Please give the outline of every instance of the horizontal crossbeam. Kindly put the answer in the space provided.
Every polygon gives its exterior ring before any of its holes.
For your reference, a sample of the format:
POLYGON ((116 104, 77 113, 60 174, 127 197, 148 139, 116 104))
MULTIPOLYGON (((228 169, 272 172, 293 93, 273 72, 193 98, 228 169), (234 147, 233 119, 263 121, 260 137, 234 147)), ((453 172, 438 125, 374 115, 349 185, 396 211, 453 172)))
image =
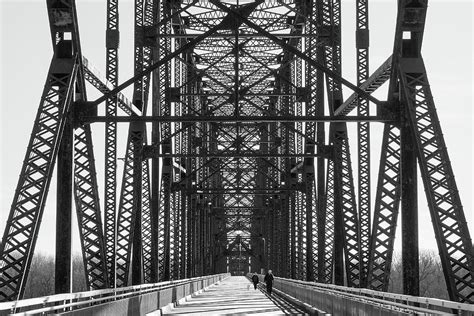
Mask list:
POLYGON ((379 116, 347 116, 343 117, 333 116, 139 116, 118 116, 114 117, 98 116, 88 116, 82 118, 82 121, 91 123, 96 122, 132 122, 134 121, 147 122, 216 122, 233 123, 248 122, 252 123, 277 122, 358 122, 375 122, 388 123, 392 122, 391 118, 379 116))
POLYGON ((233 157, 238 158, 240 157, 245 158, 290 158, 303 157, 307 158, 314 157, 321 157, 325 155, 321 153, 297 153, 293 154, 281 153, 260 153, 257 151, 242 151, 226 152, 218 153, 220 152, 204 153, 160 153, 158 148, 155 149, 150 146, 145 146, 144 151, 144 158, 157 158, 161 157, 168 158, 229 158, 233 157))

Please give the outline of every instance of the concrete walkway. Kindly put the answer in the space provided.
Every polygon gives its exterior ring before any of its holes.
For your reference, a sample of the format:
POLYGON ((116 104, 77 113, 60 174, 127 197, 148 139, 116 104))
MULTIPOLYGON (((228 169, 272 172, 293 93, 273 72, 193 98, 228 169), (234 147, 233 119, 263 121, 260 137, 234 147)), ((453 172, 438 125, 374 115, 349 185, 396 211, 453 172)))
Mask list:
POLYGON ((271 297, 267 294, 262 283, 257 290, 254 290, 253 285, 245 276, 234 276, 226 279, 217 285, 213 285, 202 292, 189 298, 185 301, 174 307, 164 309, 162 315, 245 315, 249 314, 256 315, 304 315, 304 312, 292 304, 284 300, 273 293, 271 297))

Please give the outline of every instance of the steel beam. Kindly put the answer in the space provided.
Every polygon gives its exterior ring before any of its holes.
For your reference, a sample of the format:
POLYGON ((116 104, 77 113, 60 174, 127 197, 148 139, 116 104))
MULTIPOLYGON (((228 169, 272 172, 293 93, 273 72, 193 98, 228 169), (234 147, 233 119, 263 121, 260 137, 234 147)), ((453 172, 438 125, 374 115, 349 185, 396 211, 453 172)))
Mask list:
POLYGON ((54 282, 55 294, 65 293, 69 293, 71 288, 71 270, 72 254, 71 250, 72 246, 72 214, 73 180, 73 132, 72 123, 69 118, 65 125, 60 147, 58 154, 61 158, 56 160, 58 164, 57 171, 57 182, 62 184, 57 188, 56 209, 56 246, 54 282))
MULTIPOLYGON (((109 277, 109 285, 115 288, 115 280, 116 266, 115 262, 116 244, 116 199, 117 158, 117 124, 114 122, 107 122, 105 128, 105 168, 106 172, 104 194, 104 231, 106 247, 107 266, 109 277)), ((112 88, 118 84, 118 69, 119 25, 118 0, 107 0, 106 54, 106 80, 111 83, 112 88)), ((109 98, 106 102, 106 117, 112 117, 117 116, 118 98, 109 98)))
MULTIPOLYGON (((370 166, 370 124, 367 122, 358 122, 358 161, 359 165, 358 172, 358 210, 360 230, 361 278, 361 285, 365 288, 367 280, 367 269, 369 257, 370 228, 371 218, 371 189, 370 166)), ((356 5, 356 40, 357 62, 357 85, 359 86, 368 79, 369 65, 369 32, 368 9, 368 0, 357 0, 356 5)), ((359 97, 357 99, 357 112, 358 116, 366 116, 370 115, 369 106, 369 100, 359 97)))
POLYGON ((368 271, 368 280, 367 287, 375 290, 386 291, 388 290, 391 267, 399 209, 401 194, 400 170, 401 148, 400 129, 399 127, 387 124, 384 129, 382 140, 381 154, 376 195, 375 200, 369 260, 368 271))
POLYGON ((414 136, 406 119, 402 122, 401 135, 401 202, 401 231, 402 255, 403 293, 408 295, 419 296, 420 292, 419 248, 418 241, 418 205, 417 182, 417 163, 414 140, 414 136))
POLYGON ((152 116, 118 116, 110 117, 104 116, 86 117, 82 117, 81 121, 90 123, 97 122, 132 122, 136 121, 147 122, 175 122, 184 123, 201 122, 205 123, 210 122, 215 122, 231 124, 242 123, 253 123, 255 124, 271 122, 286 122, 290 123, 297 122, 306 122, 310 123, 327 122, 393 122, 392 118, 381 116, 349 116, 345 117, 331 116, 262 116, 214 116, 210 117, 202 116, 189 116, 185 117, 179 116, 165 116, 154 115, 152 116))

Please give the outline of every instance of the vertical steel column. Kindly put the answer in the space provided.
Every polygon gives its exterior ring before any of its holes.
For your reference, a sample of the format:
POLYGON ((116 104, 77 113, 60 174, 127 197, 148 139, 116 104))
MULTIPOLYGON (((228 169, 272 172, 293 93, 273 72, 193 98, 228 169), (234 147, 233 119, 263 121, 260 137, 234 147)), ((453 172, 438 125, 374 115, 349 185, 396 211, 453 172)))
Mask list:
POLYGON ((8 301, 21 299, 23 295, 42 217, 61 137, 63 132, 67 111, 69 110, 78 68, 73 57, 62 59, 55 55, 51 63, 28 146, 9 215, 5 228, 0 250, 1 263, 0 268, 0 301, 8 301))
POLYGON ((417 186, 417 162, 415 149, 414 136, 410 127, 406 112, 401 131, 401 192, 402 246, 403 293, 409 295, 419 296, 419 261, 418 238, 418 209, 417 186))
POLYGON ((108 286, 108 278, 106 257, 105 250, 105 242, 101 217, 100 206, 94 156, 92 142, 92 133, 89 125, 75 128, 74 151, 74 189, 76 209, 85 272, 86 274, 86 283, 89 289, 102 289, 108 286))
MULTIPOLYGON (((185 241, 185 249, 186 255, 184 275, 188 278, 193 276, 194 256, 193 248, 194 238, 193 224, 194 220, 194 212, 196 205, 196 195, 189 192, 193 190, 196 184, 193 173, 196 168, 195 159, 187 158, 186 161, 186 168, 187 172, 186 177, 186 186, 187 190, 186 197, 187 202, 186 217, 186 233, 184 243, 185 241)), ((186 66, 185 78, 186 83, 185 87, 185 91, 188 95, 186 99, 187 108, 190 113, 194 110, 195 98, 193 95, 197 86, 197 80, 193 79, 195 76, 192 65, 193 61, 192 53, 188 52, 185 54, 186 66)), ((189 153, 193 152, 193 127, 190 127, 188 141, 186 150, 189 153)))
POLYGON ((186 191, 181 191, 180 193, 182 197, 181 201, 180 210, 179 216, 181 220, 180 223, 181 234, 179 238, 179 242, 180 246, 179 252, 180 264, 178 274, 178 278, 181 279, 186 278, 187 251, 186 244, 186 238, 188 233, 187 229, 188 213, 188 197, 186 191))
MULTIPOLYGON (((132 285, 137 285, 142 283, 142 259, 142 193, 142 157, 141 157, 143 142, 143 126, 135 122, 130 123, 129 139, 132 149, 131 153, 132 179, 131 195, 132 199, 131 244, 131 267, 131 281, 132 285)), ((142 36, 144 35, 144 22, 145 0, 135 0, 135 18, 134 29, 135 33, 134 40, 134 73, 138 73, 143 69, 144 57, 144 41, 142 36)), ((145 76, 134 82, 133 101, 134 105, 142 111, 142 113, 146 113, 146 104, 144 98, 144 84, 145 76)))
POLYGON ((420 170, 424 185, 429 208, 444 274, 450 299, 463 302, 474 303, 474 254, 471 239, 449 157, 433 99, 421 51, 427 6, 427 1, 418 1, 415 5, 410 1, 399 1, 399 15, 397 21, 396 43, 400 43, 395 52, 401 57, 398 63, 398 73, 403 100, 414 140, 420 170))
MULTIPOLYGON (((171 255, 171 269, 172 279, 179 279, 181 274, 181 269, 183 264, 182 247, 183 249, 182 236, 185 232, 183 225, 183 207, 185 207, 184 198, 184 188, 181 182, 183 171, 175 167, 174 169, 173 182, 180 185, 175 186, 173 191, 172 212, 172 242, 171 255)), ((174 92, 170 93, 170 107, 174 105, 174 113, 178 116, 183 116, 184 107, 181 95, 184 91, 183 82, 184 71, 182 68, 182 59, 175 58, 171 63, 174 76, 173 88, 169 87, 169 91, 173 90, 174 92)), ((182 154, 183 150, 186 146, 183 142, 185 131, 181 133, 175 133, 174 138, 174 147, 175 153, 182 154)), ((181 20, 176 16, 176 22, 173 28, 174 33, 182 34, 181 29, 181 20)), ((182 39, 177 38, 173 40, 174 44, 174 51, 180 48, 182 39)), ((174 131, 182 130, 183 124, 179 122, 174 122, 174 131)), ((184 159, 176 158, 174 163, 182 167, 184 159)), ((170 9, 168 7, 168 13, 171 14, 170 9)))
MULTIPOLYGON (((151 274, 152 267, 151 265, 152 257, 154 257, 154 253, 152 251, 152 247, 151 243, 152 237, 151 195, 150 178, 150 171, 149 164, 148 160, 142 159, 142 179, 141 202, 142 211, 141 220, 142 230, 141 228, 142 244, 142 250, 143 278, 143 283, 152 283, 151 278, 151 274)), ((146 128, 144 128, 144 132, 143 143, 146 143, 146 128)))
MULTIPOLYGON (((151 253, 150 282, 153 283, 159 282, 160 278, 159 271, 159 244, 160 228, 159 224, 160 204, 160 159, 154 156, 151 160, 151 177, 150 181, 151 191, 150 212, 151 226, 151 253)), ((158 71, 152 71, 152 96, 152 116, 156 116, 160 115, 160 104, 162 96, 160 90, 160 76, 158 71)), ((151 146, 159 146, 160 140, 160 123, 155 120, 152 122, 151 141, 151 146)), ((153 9, 153 24, 158 24, 161 19, 159 2, 155 2, 153 9)), ((160 59, 160 53, 158 44, 158 39, 155 39, 157 45, 152 46, 152 59, 154 63, 160 59)))
MULTIPOLYGON (((141 126, 130 124, 127 142, 126 156, 121 191, 117 225, 116 262, 116 282, 117 286, 126 286, 128 283, 132 252, 132 247, 134 236, 134 231, 137 224, 136 221, 142 222, 141 213, 138 219, 135 213, 138 198, 140 201, 140 210, 143 206, 142 202, 142 193, 138 197, 136 185, 142 185, 143 174, 136 175, 134 170, 147 171, 147 168, 139 168, 134 165, 136 153, 138 149, 133 146, 139 143, 136 137, 142 137, 140 144, 142 147, 145 140, 145 134, 141 126), (134 130, 131 128, 137 128, 141 130, 134 130)), ((135 0, 135 23, 134 28, 135 32, 134 45, 134 73, 138 74, 150 63, 149 48, 145 48, 145 44, 149 44, 144 37, 145 33, 144 22, 151 24, 149 14, 151 7, 149 1, 135 0), (144 12, 148 13, 146 20, 144 17, 144 12)), ((146 113, 149 82, 149 76, 144 76, 134 81, 133 103, 142 113, 146 113)), ((141 271, 142 264, 139 266, 141 271)), ((141 252, 140 257, 144 254, 141 252)), ((141 234, 138 238, 142 238, 141 234)))
MULTIPOLYGON (((275 193, 271 197, 269 201, 269 210, 267 213, 267 220, 269 223, 269 259, 274 257, 274 260, 267 261, 267 270, 270 269, 277 275, 281 275, 280 267, 281 263, 281 259, 280 250, 281 246, 280 239, 282 235, 280 230, 280 226, 283 219, 280 217, 281 211, 280 212, 279 194, 275 193)), ((274 145, 282 141, 277 136, 278 124, 277 122, 269 123, 269 143, 274 145)), ((268 184, 275 189, 279 184, 279 172, 273 168, 270 171, 273 184, 269 179, 268 184)), ((269 115, 276 115, 277 110, 275 101, 271 100, 268 106, 269 115)), ((270 155, 278 153, 279 148, 276 146, 270 146, 269 151, 270 155)), ((275 166, 278 162, 277 158, 272 158, 271 161, 275 166)))
POLYGON ((193 277, 195 274, 194 266, 195 268, 195 254, 194 250, 195 236, 194 226, 195 220, 195 211, 197 203, 195 195, 192 195, 190 201, 190 207, 188 216, 187 229, 188 233, 186 241, 187 245, 187 251, 188 255, 187 260, 187 266, 186 273, 187 277, 193 277))
MULTIPOLYGON (((412 69, 406 67, 412 60, 402 60, 400 68, 402 87, 404 88, 411 126, 413 132, 415 136, 417 155, 427 198, 444 273, 450 298, 457 301, 474 303, 474 255, 469 230, 467 225, 443 136, 435 108, 425 70, 420 73, 414 73, 412 69)), ((424 69, 422 58, 414 60, 419 63, 420 69, 424 69)))
POLYGON ((396 63, 398 63, 400 44, 400 27, 403 14, 402 15, 399 8, 397 23, 397 29, 395 38, 393 54, 390 63, 391 63, 390 82, 386 110, 394 114, 395 124, 385 124, 383 134, 377 188, 375 200, 373 226, 370 245, 369 263, 367 273, 367 287, 373 289, 384 291, 388 291, 393 253, 394 248, 395 236, 401 196, 401 130, 400 106, 399 83, 397 77, 396 63))
MULTIPOLYGON (((315 281, 319 265, 318 258, 318 238, 320 233, 318 223, 318 213, 319 209, 317 205, 318 198, 317 197, 314 162, 314 158, 305 158, 303 161, 303 178, 302 180, 305 184, 305 221, 306 229, 305 233, 306 243, 306 251, 305 266, 306 275, 305 280, 310 281, 315 281)), ((306 77, 304 80, 305 90, 308 94, 304 98, 306 105, 305 114, 309 116, 315 115, 320 109, 322 105, 317 102, 319 101, 317 91, 320 85, 318 87, 318 71, 305 62, 305 71, 306 77)), ((305 128, 305 133, 307 137, 303 149, 305 153, 314 153, 317 141, 317 124, 312 122, 306 122, 304 126, 305 128)), ((306 21, 305 30, 309 36, 305 42, 305 48, 310 56, 316 56, 317 44, 317 37, 316 26, 313 22, 306 21)), ((314 14, 316 9, 314 4, 310 4, 306 9, 308 15, 314 14)))
POLYGON ((143 279, 142 262, 142 224, 141 220, 142 216, 142 168, 143 166, 142 161, 143 141, 144 127, 142 122, 132 122, 130 127, 132 136, 131 138, 133 145, 133 203, 134 213, 132 241, 132 257, 131 270, 132 285, 137 285, 141 284, 143 279))
MULTIPOLYGON (((105 178, 104 201, 104 228, 107 264, 109 277, 109 285, 113 288, 115 284, 116 262, 115 256, 116 250, 116 179, 117 159, 116 155, 117 149, 117 123, 111 121, 105 123, 105 170, 106 174, 105 178)), ((106 41, 106 79, 115 87, 118 83, 118 67, 119 25, 118 0, 107 0, 107 18, 106 41)), ((117 98, 110 98, 106 100, 106 116, 115 116, 117 112, 117 98)))
POLYGON ((56 244, 55 267, 55 293, 69 293, 71 288, 71 238, 72 225, 71 221, 72 213, 73 180, 73 129, 70 114, 65 125, 58 154, 57 165, 57 184, 58 182, 57 191, 56 214, 56 244))
MULTIPOLYGON (((326 181, 330 181, 326 177, 325 159, 320 156, 317 159, 317 212, 316 216, 317 220, 317 280, 320 282, 326 282, 325 274, 326 257, 325 259, 326 249, 326 242, 329 240, 325 237, 331 235, 326 233, 329 226, 325 225, 328 217, 326 206, 327 200, 326 181)), ((316 80, 316 99, 317 105, 315 114, 318 115, 324 116, 324 75, 322 71, 315 70, 316 80)), ((325 124, 320 122, 316 124, 316 141, 319 146, 324 146, 326 139, 325 124)), ((322 45, 318 45, 316 49, 316 60, 323 63, 324 57, 324 48, 322 45)), ((333 212, 330 217, 333 219, 333 212)), ((320 41, 318 36, 318 38, 318 44, 320 41)), ((318 12, 320 11, 318 7, 318 12)))
MULTIPOLYGON (((268 228, 270 223, 267 219, 269 207, 268 206, 270 202, 271 196, 258 196, 258 203, 255 205, 261 209, 253 212, 253 216, 258 217, 258 236, 254 237, 258 239, 261 238, 261 247, 259 247, 259 266, 254 266, 252 271, 260 273, 262 269, 266 270, 267 257, 268 253, 267 246, 270 234, 268 228)), ((269 178, 268 180, 269 170, 267 163, 262 159, 257 159, 258 165, 258 175, 256 183, 258 189, 262 189, 268 186, 269 178)), ((258 125, 260 138, 260 153, 269 154, 269 138, 268 123, 261 123, 258 125)))
POLYGON ((296 279, 297 271, 297 267, 296 263, 297 259, 297 234, 296 230, 297 220, 297 212, 298 212, 295 199, 295 194, 287 194, 288 198, 288 211, 289 215, 288 219, 289 231, 290 236, 289 237, 289 264, 287 265, 288 271, 288 277, 292 279, 296 279))
POLYGON ((343 192, 342 193, 343 179, 343 152, 343 138, 345 137, 344 132, 339 132, 338 129, 340 123, 336 123, 331 125, 331 131, 334 148, 334 183, 333 181, 334 189, 334 257, 334 284, 339 285, 344 285, 344 239, 345 235, 344 228, 345 224, 344 219, 343 192))
POLYGON ((37 238, 55 163, 72 99, 73 89, 79 70, 80 46, 75 5, 73 1, 65 1, 58 3, 47 1, 52 43, 54 52, 33 128, 10 211, 0 249, 0 301, 21 299, 24 292, 37 238), (70 34, 70 39, 65 40, 65 33, 70 34))
MULTIPOLYGON (((297 217, 296 224, 296 240, 297 244, 296 253, 296 278, 302 280, 307 280, 307 257, 309 252, 308 244, 304 242, 304 238, 306 238, 308 229, 311 229, 311 221, 307 221, 307 216, 311 216, 312 210, 311 208, 308 215, 307 200, 307 195, 311 200, 312 193, 312 189, 314 185, 314 174, 311 169, 304 166, 305 158, 296 158, 294 169, 292 176, 292 181, 291 185, 296 191, 294 194, 297 217), (310 181, 307 188, 299 188, 298 185, 304 183, 303 179, 310 181), (303 178, 303 174, 310 177, 303 178)), ((294 91, 296 95, 294 99, 295 109, 294 116, 303 116, 303 102, 307 103, 308 98, 305 94, 303 71, 303 63, 301 58, 296 58, 294 62, 294 91)), ((305 153, 303 126, 303 122, 295 122, 295 153, 305 153)), ((303 51, 303 40, 298 41, 298 49, 303 51)), ((315 162, 311 157, 306 163, 308 167, 315 162)), ((298 8, 302 14, 306 12, 306 7, 302 7, 298 8)), ((302 29, 302 24, 298 24, 297 27, 302 29)))
MULTIPOLYGON (((354 189, 353 178, 347 129, 347 125, 344 121, 343 123, 331 124, 333 131, 331 140, 335 146, 341 146, 341 149, 336 148, 335 153, 342 156, 334 158, 336 162, 341 158, 341 166, 337 162, 334 169, 336 173, 340 172, 335 179, 340 177, 341 193, 340 197, 341 201, 336 197, 336 203, 340 202, 343 209, 344 243, 345 267, 348 286, 360 286, 361 275, 360 262, 360 231, 354 189)), ((325 65, 336 73, 341 74, 341 5, 340 0, 323 1, 323 24, 330 35, 330 45, 325 47, 325 65)), ((327 89, 329 108, 331 115, 342 103, 342 84, 330 76, 326 76, 327 82, 327 89)))
MULTIPOLYGON (((159 225, 158 230, 159 234, 158 261, 160 275, 159 276, 159 281, 169 280, 170 276, 170 244, 173 240, 170 240, 170 218, 172 209, 171 188, 173 170, 172 169, 172 158, 163 158, 162 160, 159 217, 158 221, 159 225)), ((170 75, 169 62, 158 67, 158 82, 155 84, 157 101, 159 104, 159 115, 166 116, 171 115, 170 99, 166 97, 166 89, 170 87, 170 75)), ((160 123, 161 153, 172 153, 171 127, 171 123, 167 122, 160 123)), ((159 60, 167 55, 171 50, 171 42, 169 38, 159 36, 158 41, 157 53, 159 60)), ((165 20, 167 11, 167 3, 161 0, 157 5, 157 9, 156 14, 159 14, 159 21, 165 20)), ((158 28, 158 34, 163 35, 170 34, 171 30, 169 21, 160 24, 158 28)))
MULTIPOLYGON (((314 188, 311 194, 315 196, 310 200, 308 191, 307 194, 307 209, 311 208, 311 217, 308 211, 308 221, 311 220, 312 231, 308 233, 307 240, 311 238, 312 246, 308 251, 312 252, 310 257, 312 262, 312 268, 308 268, 308 280, 316 280, 320 282, 326 282, 324 277, 325 273, 325 244, 327 240, 326 235, 326 215, 325 198, 326 194, 325 185, 325 158, 321 155, 316 158, 316 179, 314 179, 314 174, 308 173, 311 177, 314 183, 314 188)), ((317 26, 322 24, 322 1, 311 1, 311 7, 308 14, 313 20, 307 22, 307 33, 310 35, 306 42, 306 51, 319 63, 324 63, 324 46, 323 41, 326 39, 322 29, 317 26)), ((324 73, 307 63, 307 87, 309 98, 306 107, 306 115, 324 116, 324 73)), ((325 126, 323 122, 317 123, 306 123, 306 133, 310 139, 314 139, 318 146, 323 146, 325 143, 325 126)), ((315 148, 314 144, 307 143, 306 148, 306 152, 314 153, 315 148)), ((306 179, 308 183, 311 179, 306 179)), ((314 170, 314 166, 310 169, 314 170)))
MULTIPOLYGON (((283 216, 282 227, 283 229, 282 236, 288 236, 282 238, 282 267, 284 270, 282 276, 287 277, 294 278, 295 265, 294 265, 296 258, 295 253, 296 249, 295 240, 295 217, 294 210, 295 206, 293 202, 295 196, 287 190, 282 196, 281 208, 283 216)), ((280 71, 281 80, 280 81, 280 92, 284 94, 280 99, 280 109, 281 115, 294 115, 293 100, 289 95, 292 91, 292 64, 288 59, 292 58, 287 52, 285 57, 282 62, 287 65, 280 71)), ((294 123, 288 125, 280 123, 282 145, 282 154, 290 154, 294 152, 294 133, 290 133, 290 126, 293 127, 294 123)), ((285 184, 279 183, 285 188, 289 188, 291 184, 291 180, 292 158, 288 159, 280 158, 281 169, 286 172, 280 177, 285 184)))
MULTIPOLYGON (((359 191, 358 196, 360 235, 360 249, 361 256, 360 260, 361 272, 361 286, 365 287, 367 283, 367 268, 369 256, 370 228, 371 218, 370 214, 371 206, 370 163, 370 126, 369 122, 358 122, 358 160, 359 164, 358 173, 358 183, 359 191)), ((369 45, 368 0, 357 0, 356 7, 356 38, 357 60, 357 85, 359 86, 368 78, 369 66, 369 45)), ((360 116, 369 116, 369 100, 362 98, 357 98, 357 114, 360 116)))
POLYGON ((117 287, 126 286, 128 285, 129 274, 131 253, 132 237, 135 217, 134 213, 133 196, 133 145, 131 142, 132 134, 129 128, 127 139, 127 148, 126 148, 120 200, 116 225, 117 240, 116 243, 116 273, 115 282, 117 287))
MULTIPOLYGON (((151 257, 150 280, 151 283, 155 283, 159 281, 159 272, 158 268, 159 264, 158 260, 159 238, 159 228, 158 224, 159 220, 160 204, 159 192, 160 172, 159 166, 160 162, 159 158, 156 157, 151 159, 151 199, 150 203, 151 213, 151 251, 152 255, 151 257)), ((152 115, 154 116, 158 115, 159 111, 158 104, 154 101, 157 100, 156 93, 156 89, 155 85, 158 80, 157 72, 153 72, 152 97, 153 101, 152 110, 152 115)), ((152 124, 152 145, 158 146, 160 137, 159 128, 159 123, 155 121, 152 124)))
MULTIPOLYGON (((388 290, 393 251, 394 247, 395 237, 401 195, 400 166, 400 151, 401 145, 399 126, 386 124, 383 132, 379 170, 377 188, 374 209, 374 216, 370 247, 370 252, 368 270, 368 279, 367 288, 383 291, 388 290)), ((393 107, 398 106, 398 102, 394 101, 393 107)))
MULTIPOLYGON (((324 224, 325 223, 324 235, 320 243, 323 251, 322 257, 322 261, 318 263, 318 281, 324 283, 333 283, 335 247, 335 230, 336 194, 337 194, 336 189, 334 150, 333 148, 331 157, 328 161, 327 174, 327 181, 325 191, 325 195, 323 207, 325 210, 324 224)), ((320 256, 322 254, 318 254, 318 261, 320 256)))
MULTIPOLYGON (((176 278, 179 279, 184 278, 185 256, 185 244, 184 246, 186 230, 185 224, 186 208, 187 205, 186 200, 187 194, 185 190, 185 173, 181 170, 177 170, 177 181, 180 185, 177 192, 178 199, 176 207, 176 213, 178 233, 175 240, 177 247, 175 255, 177 264, 175 268, 176 278)), ((187 69, 181 59, 176 59, 174 63, 175 71, 175 85, 181 95, 186 92, 186 86, 185 82, 187 75, 187 69)), ((181 133, 181 137, 176 139, 177 151, 182 154, 187 152, 187 132, 181 133)), ((175 113, 182 116, 188 114, 186 103, 186 97, 180 97, 175 106, 175 113)), ((185 158, 180 158, 178 161, 179 166, 186 168, 186 163, 185 158)), ((182 39, 175 39, 175 49, 178 49, 182 44, 182 39)), ((177 123, 176 128, 178 130, 183 128, 183 123, 177 123)), ((185 172, 189 172, 187 168, 185 172)))

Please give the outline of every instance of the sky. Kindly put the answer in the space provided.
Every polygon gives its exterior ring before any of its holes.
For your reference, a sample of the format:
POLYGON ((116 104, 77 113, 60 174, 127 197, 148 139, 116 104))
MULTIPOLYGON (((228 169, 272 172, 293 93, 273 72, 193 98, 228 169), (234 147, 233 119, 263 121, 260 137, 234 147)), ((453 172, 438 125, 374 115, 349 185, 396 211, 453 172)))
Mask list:
MULTIPOLYGON (((45 1, 35 0, 0 0, 0 230, 2 234, 7 219, 44 84, 52 54, 52 49, 45 1)), ((473 3, 469 0, 459 1, 431 0, 429 6, 422 52, 437 109, 471 235, 474 231, 473 200, 473 103, 473 3)), ((92 0, 80 0, 77 5, 83 54, 105 75, 105 51, 106 1, 92 0)), ((376 69, 392 52, 396 13, 396 1, 388 0, 369 0, 370 56, 370 72, 376 69)), ((119 55, 119 83, 130 77, 133 71, 133 1, 120 1, 121 41, 119 55)), ((342 10, 343 76, 355 83, 355 1, 343 1, 342 10)), ((50 190, 36 250, 54 254, 55 199, 56 185, 54 180, 50 190)), ((437 249, 423 187, 419 180, 419 197, 420 249, 437 249)), ((103 126, 95 126, 93 130, 99 182, 99 192, 103 201, 103 126)), ((373 140, 372 147, 372 185, 375 189, 380 149, 381 124, 373 124, 371 131, 373 140)), ((381 100, 386 99, 386 89, 381 89, 374 95, 381 100)), ((99 96, 91 87, 87 92, 90 100, 99 96)), ((80 251, 75 230, 73 250, 80 251)), ((123 157, 124 142, 118 144, 119 152, 118 157, 123 157)), ((355 139, 355 125, 349 126, 350 136, 355 139)), ((351 149, 354 162, 356 156, 356 146, 353 142, 351 149)), ((400 248, 400 238, 397 238, 396 247, 400 248)), ((125 95, 131 96, 130 90, 126 90, 125 95)), ((346 97, 351 93, 344 91, 346 97)))

